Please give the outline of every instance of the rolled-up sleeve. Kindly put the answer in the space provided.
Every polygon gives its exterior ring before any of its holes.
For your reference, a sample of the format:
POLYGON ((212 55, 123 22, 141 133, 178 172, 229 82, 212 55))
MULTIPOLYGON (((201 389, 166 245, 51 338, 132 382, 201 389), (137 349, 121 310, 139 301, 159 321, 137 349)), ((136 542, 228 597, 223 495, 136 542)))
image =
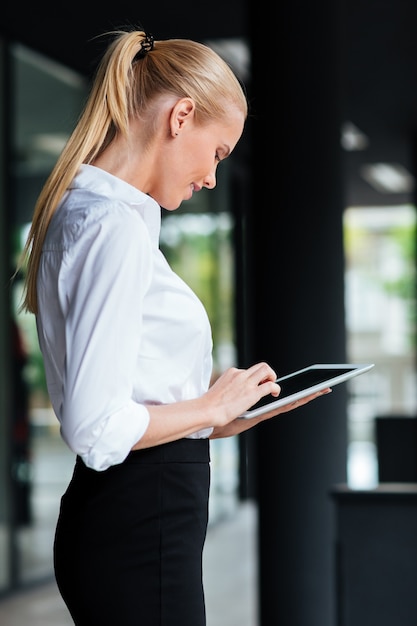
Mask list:
POLYGON ((142 302, 152 276, 152 254, 148 232, 139 214, 133 210, 125 210, 123 215, 114 210, 87 225, 78 242, 66 251, 61 268, 62 280, 57 281, 62 287, 58 294, 65 319, 65 348, 66 360, 64 370, 60 421, 62 436, 72 450, 82 457, 88 467, 101 470, 123 461, 133 446, 145 432, 149 422, 149 414, 146 407, 133 401, 135 363, 141 340, 142 320, 142 302))

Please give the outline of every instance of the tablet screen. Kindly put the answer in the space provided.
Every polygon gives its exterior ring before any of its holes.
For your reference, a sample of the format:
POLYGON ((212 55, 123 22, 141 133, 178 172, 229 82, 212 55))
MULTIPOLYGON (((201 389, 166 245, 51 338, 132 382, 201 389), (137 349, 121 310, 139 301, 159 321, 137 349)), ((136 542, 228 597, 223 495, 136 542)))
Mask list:
POLYGON ((279 379, 281 390, 280 394, 281 398, 288 396, 318 384, 328 381, 337 375, 338 376, 350 372, 356 368, 353 367, 345 367, 347 368, 331 369, 308 369, 304 372, 300 372, 291 376, 279 379))
POLYGON ((252 417, 265 412, 271 408, 284 405, 327 387, 331 387, 368 370, 374 365, 372 364, 315 364, 288 375, 278 378, 277 381, 281 388, 280 396, 276 397, 268 395, 263 398, 248 411, 243 414, 242 417, 252 417))

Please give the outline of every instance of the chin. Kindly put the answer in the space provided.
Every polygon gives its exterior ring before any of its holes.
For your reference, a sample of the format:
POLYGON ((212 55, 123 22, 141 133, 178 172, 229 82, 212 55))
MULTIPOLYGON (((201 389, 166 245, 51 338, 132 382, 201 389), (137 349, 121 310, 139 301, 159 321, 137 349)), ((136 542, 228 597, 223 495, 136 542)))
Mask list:
POLYGON ((181 203, 178 204, 170 206, 172 205, 170 205, 164 206, 166 205, 162 205, 165 210, 168 211, 174 211, 178 209, 181 205, 181 203))

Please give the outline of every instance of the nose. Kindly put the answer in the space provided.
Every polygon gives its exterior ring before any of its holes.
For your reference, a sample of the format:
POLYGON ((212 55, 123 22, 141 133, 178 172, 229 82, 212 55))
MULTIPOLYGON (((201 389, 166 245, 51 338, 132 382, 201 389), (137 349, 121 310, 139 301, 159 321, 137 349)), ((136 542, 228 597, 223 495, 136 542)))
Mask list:
POLYGON ((208 189, 212 189, 215 188, 216 184, 216 176, 214 170, 213 172, 206 176, 203 181, 203 186, 208 189))

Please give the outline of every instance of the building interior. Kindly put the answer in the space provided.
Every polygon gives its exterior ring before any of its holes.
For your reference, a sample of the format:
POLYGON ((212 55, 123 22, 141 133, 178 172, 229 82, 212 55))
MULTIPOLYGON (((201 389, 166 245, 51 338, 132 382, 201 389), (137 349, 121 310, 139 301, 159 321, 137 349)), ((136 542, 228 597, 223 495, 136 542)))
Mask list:
POLYGON ((109 30, 140 24, 157 38, 187 37, 205 42, 225 57, 247 88, 251 112, 242 140, 219 177, 216 190, 191 201, 172 215, 165 215, 161 243, 168 259, 202 297, 213 324, 216 366, 220 371, 237 362, 241 366, 264 359, 276 364, 282 374, 316 363, 374 362, 373 371, 337 388, 321 404, 213 446, 212 522, 227 518, 246 499, 257 504, 259 622, 250 626, 414 626, 417 622, 413 585, 417 571, 417 483, 416 286, 417 4, 411 0, 324 0, 317 4, 282 2, 271 20, 271 6, 251 0, 214 1, 208 5, 184 3, 178 9, 164 1, 142 6, 123 0, 112 10, 75 4, 62 13, 41 0, 28 14, 10 1, 0 23, 1 144, 0 171, 0 275, 3 287, 0 303, 0 598, 52 576, 49 551, 59 498, 72 469, 73 457, 63 444, 45 390, 33 319, 17 314, 21 282, 9 280, 30 223, 34 202, 80 111, 109 30), (201 280, 204 262, 211 267, 209 288, 201 280))

